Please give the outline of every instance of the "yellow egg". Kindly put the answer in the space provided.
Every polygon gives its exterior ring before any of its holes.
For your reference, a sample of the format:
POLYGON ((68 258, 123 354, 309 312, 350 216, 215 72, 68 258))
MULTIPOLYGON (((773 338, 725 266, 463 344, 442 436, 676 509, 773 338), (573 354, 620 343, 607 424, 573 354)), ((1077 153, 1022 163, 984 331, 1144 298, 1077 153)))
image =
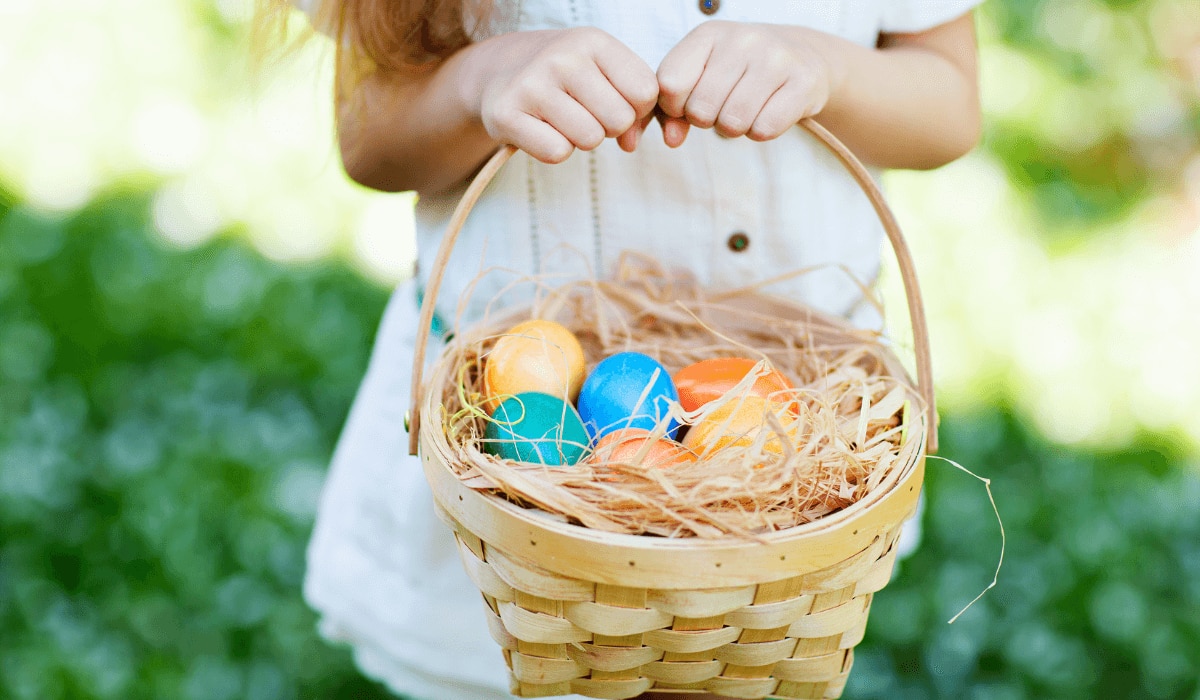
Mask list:
POLYGON ((584 379, 585 359, 581 345, 573 333, 559 323, 543 320, 530 320, 514 326, 501 337, 487 356, 484 371, 485 410, 491 413, 505 397, 527 392, 541 392, 574 403, 584 379))
POLYGON ((750 447, 762 431, 769 431, 763 448, 768 452, 781 455, 784 451, 780 438, 768 421, 767 415, 774 414, 792 445, 797 445, 802 435, 801 426, 787 404, 751 395, 729 401, 705 416, 697 423, 690 427, 683 440, 683 445, 703 458, 727 447, 750 447))

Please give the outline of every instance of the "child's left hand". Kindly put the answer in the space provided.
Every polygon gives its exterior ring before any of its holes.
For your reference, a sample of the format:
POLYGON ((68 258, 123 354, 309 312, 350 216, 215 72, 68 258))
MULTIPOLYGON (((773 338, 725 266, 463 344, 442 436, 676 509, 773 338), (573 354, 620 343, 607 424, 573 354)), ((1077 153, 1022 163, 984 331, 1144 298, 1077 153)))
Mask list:
POLYGON ((826 105, 832 90, 833 76, 829 63, 806 37, 807 29, 781 25, 709 21, 690 32, 664 57, 657 72, 660 87, 659 106, 666 117, 663 121, 664 138, 669 146, 676 147, 683 143, 690 125, 711 128, 726 137, 746 136, 757 141, 773 140, 805 117, 819 113, 826 105))

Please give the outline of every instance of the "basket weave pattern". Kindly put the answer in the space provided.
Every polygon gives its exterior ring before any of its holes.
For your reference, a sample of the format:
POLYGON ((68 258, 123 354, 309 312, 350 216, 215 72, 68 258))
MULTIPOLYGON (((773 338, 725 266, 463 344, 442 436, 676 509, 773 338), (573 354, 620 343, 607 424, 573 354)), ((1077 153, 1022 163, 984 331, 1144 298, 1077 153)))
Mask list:
POLYGON ((698 590, 659 590, 618 586, 561 576, 486 543, 443 513, 447 523, 454 529, 463 565, 487 603, 489 631, 502 649, 514 676, 514 694, 528 698, 578 693, 600 698, 628 698, 649 690, 702 690, 732 697, 816 699, 840 697, 853 661, 853 648, 863 638, 872 595, 887 585, 895 562, 899 526, 834 566, 791 578, 747 586, 698 590))

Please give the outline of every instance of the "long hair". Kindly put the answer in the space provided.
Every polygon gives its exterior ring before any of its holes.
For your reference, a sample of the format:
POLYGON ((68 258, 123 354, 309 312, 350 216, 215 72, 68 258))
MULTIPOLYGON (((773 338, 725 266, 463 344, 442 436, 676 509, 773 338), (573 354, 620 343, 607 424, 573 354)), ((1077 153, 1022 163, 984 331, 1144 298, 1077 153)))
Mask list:
MULTIPOLYGON (((471 42, 468 26, 477 26, 486 16, 488 3, 472 2, 468 12, 463 0, 311 0, 316 4, 312 25, 333 38, 336 52, 336 64, 343 90, 370 74, 410 73, 430 68, 471 42)), ((293 6, 291 0, 257 0, 254 26, 255 44, 261 48, 279 46, 286 35, 287 13, 293 6)))

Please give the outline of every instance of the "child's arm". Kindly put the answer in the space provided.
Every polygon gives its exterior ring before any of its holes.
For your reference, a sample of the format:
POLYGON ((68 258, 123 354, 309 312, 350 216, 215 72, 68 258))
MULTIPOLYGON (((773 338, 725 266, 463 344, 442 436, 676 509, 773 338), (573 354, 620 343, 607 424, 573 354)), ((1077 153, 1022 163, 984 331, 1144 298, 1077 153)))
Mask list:
POLYGON ((684 139, 688 124, 715 128, 725 135, 765 140, 779 136, 803 117, 814 115, 864 161, 885 168, 933 168, 951 161, 969 151, 978 140, 981 122, 976 69, 976 41, 971 13, 921 33, 884 35, 877 50, 803 27, 711 21, 695 29, 670 52, 659 67, 660 105, 672 119, 665 129, 668 143, 676 146, 684 139))
POLYGON ((501 143, 511 143, 545 162, 561 162, 576 148, 593 149, 606 137, 618 137, 622 147, 632 151, 641 130, 631 128, 654 108, 659 90, 653 70, 629 48, 603 31, 587 28, 508 33, 465 47, 428 71, 367 77, 338 107, 339 137, 343 162, 349 175, 362 185, 388 191, 435 192, 463 181, 501 143))

